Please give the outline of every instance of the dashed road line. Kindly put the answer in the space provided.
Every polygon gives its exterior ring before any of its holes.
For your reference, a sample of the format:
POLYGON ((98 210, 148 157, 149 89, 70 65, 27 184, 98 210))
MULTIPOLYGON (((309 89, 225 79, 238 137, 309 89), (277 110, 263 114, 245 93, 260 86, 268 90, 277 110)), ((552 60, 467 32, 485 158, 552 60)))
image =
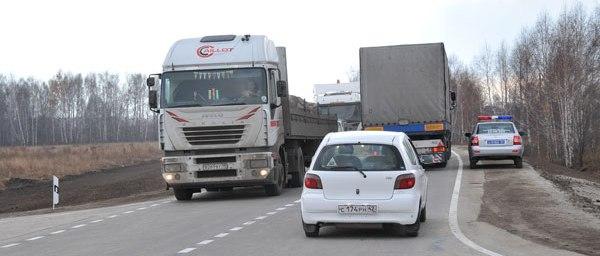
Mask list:
POLYGON ((46 237, 44 236, 36 236, 38 237, 34 237, 27 239, 25 240, 27 241, 32 241, 40 239, 46 237))
POLYGON ((269 212, 265 214, 272 215, 273 215, 277 213, 278 212, 269 212))
POLYGON ((244 228, 242 227, 233 227, 235 228, 231 228, 230 231, 238 231, 244 228))
POLYGON ((145 207, 139 207, 141 208, 137 208, 137 210, 144 210, 148 208, 145 207))
POLYGON ((70 228, 74 229, 86 226, 86 224, 81 224, 79 225, 77 225, 70 228))
POLYGON ((196 249, 197 248, 186 248, 178 252, 178 254, 183 254, 188 253, 196 249))
POLYGON ((284 206, 289 207, 294 206, 294 204, 287 204, 284 206))
POLYGON ((118 216, 119 215, 112 215, 110 216, 106 217, 108 218, 114 218, 118 216))
POLYGON ((302 200, 296 200, 293 202, 298 203, 302 202, 300 201, 302 200))
POLYGON ((5 245, 0 248, 7 248, 15 246, 20 245, 20 243, 14 243, 6 245, 5 245))
POLYGON ((55 234, 59 234, 64 232, 67 230, 59 230, 57 231, 56 231, 49 233, 54 235, 55 234))
POLYGON ((463 164, 462 160, 460 155, 453 151, 452 153, 455 155, 458 160, 459 164, 454 185, 450 208, 448 217, 450 229, 454 236, 464 244, 470 247, 475 250, 487 255, 492 256, 502 256, 501 254, 491 251, 480 246, 465 236, 462 232, 459 226, 458 221, 458 203, 462 178, 463 164))
POLYGON ((160 204, 155 204, 157 203, 150 205, 150 207, 154 207, 159 205, 160 204))
POLYGON ((196 244, 201 245, 205 245, 209 244, 215 240, 204 240, 196 244))
POLYGON ((130 211, 132 210, 124 212, 124 214, 134 213, 133 212, 135 211, 130 211))
POLYGON ((278 208, 275 210, 279 211, 284 210, 287 208, 283 207, 278 208))
POLYGON ((257 220, 262 220, 268 217, 266 216, 261 216, 254 218, 257 220))
POLYGON ((100 219, 92 221, 89 223, 96 223, 104 221, 103 219, 100 219))
POLYGON ((221 233, 219 234, 214 236, 214 237, 221 238, 225 237, 226 236, 230 234, 228 233, 221 233))
POLYGON ((251 225, 255 223, 257 221, 248 221, 244 223, 242 224, 244 225, 251 225))

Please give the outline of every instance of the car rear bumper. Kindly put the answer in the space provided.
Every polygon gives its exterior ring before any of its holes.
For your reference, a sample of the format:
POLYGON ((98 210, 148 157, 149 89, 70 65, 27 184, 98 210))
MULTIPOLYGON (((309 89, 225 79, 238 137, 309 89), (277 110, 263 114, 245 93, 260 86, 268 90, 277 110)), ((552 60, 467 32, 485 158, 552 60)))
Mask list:
POLYGON ((420 197, 415 194, 404 193, 402 194, 395 194, 391 199, 385 200, 368 200, 364 199, 360 200, 355 199, 343 200, 333 200, 325 199, 322 194, 303 194, 301 201, 301 209, 303 222, 308 224, 345 223, 393 223, 405 225, 414 224, 418 217, 420 197), (376 214, 370 215, 347 215, 337 214, 338 205, 348 205, 346 204, 365 205, 377 205, 378 210, 376 214))
POLYGON ((476 146, 472 146, 470 152, 470 156, 473 157, 483 159, 483 158, 494 159, 508 159, 518 157, 522 157, 523 153, 523 145, 510 145, 508 146, 486 147, 476 146))

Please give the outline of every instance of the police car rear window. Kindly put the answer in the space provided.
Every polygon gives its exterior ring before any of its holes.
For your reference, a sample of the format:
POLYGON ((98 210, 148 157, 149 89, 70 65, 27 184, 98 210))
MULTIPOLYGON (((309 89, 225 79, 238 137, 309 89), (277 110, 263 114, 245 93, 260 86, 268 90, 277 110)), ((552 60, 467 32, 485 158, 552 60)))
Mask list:
POLYGON ((493 134, 510 133, 514 133, 514 126, 510 123, 485 123, 483 124, 479 124, 477 130, 477 134, 493 134))

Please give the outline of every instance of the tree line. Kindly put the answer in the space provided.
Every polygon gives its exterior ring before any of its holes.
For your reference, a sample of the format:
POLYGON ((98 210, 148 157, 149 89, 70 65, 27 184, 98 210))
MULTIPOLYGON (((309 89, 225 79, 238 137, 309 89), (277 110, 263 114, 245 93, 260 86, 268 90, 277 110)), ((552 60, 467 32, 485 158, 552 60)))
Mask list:
POLYGON ((145 85, 145 75, 139 74, 128 74, 122 82, 120 75, 107 72, 83 74, 60 71, 48 81, 42 81, 31 78, 16 78, 10 75, 0 75, 0 110, 0 146, 29 146, 59 144, 69 144, 155 140, 157 136, 157 124, 155 115, 147 109, 147 89, 145 85))
POLYGON ((585 159, 599 159, 600 127, 600 61, 600 5, 591 10, 586 10, 581 4, 562 10, 558 16, 554 18, 545 13, 541 14, 533 26, 523 28, 519 37, 510 45, 503 43, 495 51, 486 46, 472 64, 466 65, 454 58, 450 60, 452 75, 452 86, 458 91, 459 99, 454 128, 454 139, 467 142, 462 133, 472 130, 479 114, 512 114, 519 129, 527 132, 527 151, 545 161, 559 162, 568 167, 582 167, 585 163, 585 159))

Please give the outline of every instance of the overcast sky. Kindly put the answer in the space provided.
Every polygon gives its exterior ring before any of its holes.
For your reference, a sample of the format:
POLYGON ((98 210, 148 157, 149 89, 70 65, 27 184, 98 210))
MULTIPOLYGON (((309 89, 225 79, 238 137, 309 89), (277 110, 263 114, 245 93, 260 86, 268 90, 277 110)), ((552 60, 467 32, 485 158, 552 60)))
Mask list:
MULTIPOLYGON (((415 43, 444 42, 449 55, 455 55, 464 62, 469 62, 480 52, 486 42, 493 49, 503 40, 510 44, 525 25, 532 25, 540 13, 545 11, 555 17, 564 5, 571 6, 575 1, 553 0, 501 0, 478 1, 474 0, 446 1, 379 1, 375 0, 361 1, 267 1, 251 0, 179 1, 175 0, 155 1, 98 0, 72 1, 59 0, 47 1, 3 1, 0 19, 0 73, 11 73, 19 77, 32 76, 46 81, 58 70, 87 73, 107 70, 124 74, 134 72, 151 73, 160 72, 163 60, 170 46, 178 39, 217 34, 266 34, 279 46, 287 46, 290 90, 292 94, 312 98, 312 85, 318 83, 334 83, 337 78, 347 82, 347 73, 351 67, 358 68, 358 47, 415 43)), ((583 6, 589 9, 599 4, 599 0, 583 0, 583 6)))

